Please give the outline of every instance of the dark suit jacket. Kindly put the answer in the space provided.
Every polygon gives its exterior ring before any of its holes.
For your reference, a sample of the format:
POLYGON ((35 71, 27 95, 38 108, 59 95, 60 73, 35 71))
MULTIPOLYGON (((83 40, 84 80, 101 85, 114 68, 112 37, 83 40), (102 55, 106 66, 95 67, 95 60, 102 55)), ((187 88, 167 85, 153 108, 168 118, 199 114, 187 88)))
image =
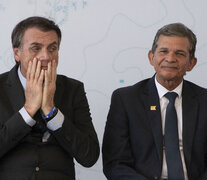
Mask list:
MULTIPOLYGON (((161 119, 160 104, 158 95, 153 76, 153 78, 142 81, 132 86, 116 90, 112 96, 111 105, 106 124, 103 142, 103 169, 106 176, 109 180, 147 180, 160 179, 162 170, 163 148, 163 143, 161 119), (156 106, 156 110, 150 110, 150 106, 156 106)), ((184 81, 182 94, 183 126, 183 142, 184 156, 189 179, 190 180, 207 180, 207 97, 207 90, 187 81, 184 81)))
POLYGON ((99 145, 96 133, 93 126, 89 111, 89 108, 82 83, 78 81, 71 79, 61 75, 57 75, 57 83, 55 95, 55 105, 64 115, 64 122, 62 127, 55 131, 50 131, 51 135, 46 143, 41 142, 42 134, 34 133, 30 126, 26 124, 19 112, 19 110, 23 107, 25 100, 23 88, 17 75, 17 64, 11 71, 0 75, 0 179, 3 180, 74 180, 75 178, 74 164, 73 159, 75 158, 77 162, 86 167, 90 167, 97 161, 99 154, 99 145))

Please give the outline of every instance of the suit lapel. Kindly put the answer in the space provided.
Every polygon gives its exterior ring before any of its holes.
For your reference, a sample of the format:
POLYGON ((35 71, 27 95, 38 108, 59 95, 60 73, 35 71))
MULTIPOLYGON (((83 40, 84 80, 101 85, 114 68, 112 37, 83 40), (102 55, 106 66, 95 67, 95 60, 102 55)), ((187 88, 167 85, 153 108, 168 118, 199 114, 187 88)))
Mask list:
POLYGON ((182 98, 183 118, 183 147, 184 155, 186 163, 187 164, 189 165, 191 160, 191 155, 193 140, 194 135, 197 121, 198 103, 195 93, 194 93, 189 85, 184 81, 183 88, 182 98))
POLYGON ((63 87, 63 83, 61 79, 61 76, 57 75, 56 85, 55 98, 54 96, 55 105, 57 108, 61 108, 62 97, 64 89, 63 87))
POLYGON ((23 107, 25 100, 24 91, 20 81, 17 73, 18 65, 15 65, 11 70, 9 73, 7 82, 6 83, 6 87, 8 95, 8 99, 9 98, 12 105, 12 107, 15 112, 19 110, 19 109, 23 107))
POLYGON ((162 149, 163 144, 162 127, 161 119, 160 104, 159 98, 155 84, 154 79, 155 78, 151 78, 148 83, 147 89, 145 91, 146 99, 148 99, 144 102, 145 104, 145 108, 147 109, 148 119, 149 119, 151 128, 155 143, 159 158, 161 164, 162 164, 163 154, 163 147, 162 149))

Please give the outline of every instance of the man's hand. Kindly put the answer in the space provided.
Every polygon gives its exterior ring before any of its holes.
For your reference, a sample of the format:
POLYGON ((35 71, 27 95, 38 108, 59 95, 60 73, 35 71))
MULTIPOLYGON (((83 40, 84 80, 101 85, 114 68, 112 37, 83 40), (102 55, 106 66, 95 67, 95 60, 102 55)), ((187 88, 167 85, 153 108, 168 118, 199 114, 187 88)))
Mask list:
POLYGON ((42 87, 44 76, 44 70, 41 70, 41 62, 36 58, 34 58, 34 60, 29 62, 26 76, 27 82, 26 81, 25 97, 26 99, 24 107, 31 117, 35 116, 34 115, 41 106, 42 105, 43 87, 42 87))
POLYGON ((48 69, 44 71, 44 80, 43 97, 41 107, 42 110, 45 115, 47 115, 51 110, 54 106, 54 96, 56 89, 56 78, 57 74, 56 73, 57 65, 54 59, 51 63, 51 60, 48 64, 48 69))

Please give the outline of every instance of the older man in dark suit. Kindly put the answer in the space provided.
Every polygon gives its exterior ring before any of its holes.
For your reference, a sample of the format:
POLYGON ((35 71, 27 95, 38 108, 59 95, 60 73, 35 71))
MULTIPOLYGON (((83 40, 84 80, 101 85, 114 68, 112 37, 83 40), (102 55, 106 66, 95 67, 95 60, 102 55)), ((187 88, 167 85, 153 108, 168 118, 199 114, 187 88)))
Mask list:
POLYGON ((0 75, 0 173, 0 180, 75 180, 74 159, 82 165, 86 167, 90 167, 97 161, 99 154, 99 145, 96 133, 94 129, 90 115, 88 103, 85 94, 83 84, 80 82, 62 75, 57 75, 56 70, 58 62, 58 54, 61 38, 61 32, 58 26, 51 20, 41 17, 30 17, 17 24, 12 33, 12 41, 14 56, 17 64, 10 71, 0 75))
POLYGON ((179 180, 207 180, 207 90, 183 79, 187 71, 191 71, 196 64, 197 60, 195 57, 196 37, 192 31, 184 25, 179 23, 169 24, 159 29, 155 37, 153 45, 148 55, 150 63, 155 69, 156 73, 152 78, 144 80, 132 86, 118 89, 113 93, 108 118, 106 124, 103 142, 103 169, 106 176, 109 180, 154 180, 158 179, 179 180))

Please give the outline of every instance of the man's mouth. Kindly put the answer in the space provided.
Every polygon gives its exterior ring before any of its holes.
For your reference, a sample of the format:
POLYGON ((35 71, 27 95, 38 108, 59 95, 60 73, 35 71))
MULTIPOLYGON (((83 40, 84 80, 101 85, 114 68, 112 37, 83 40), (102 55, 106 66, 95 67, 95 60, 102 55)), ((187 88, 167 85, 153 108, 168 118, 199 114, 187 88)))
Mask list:
POLYGON ((41 69, 46 70, 48 69, 48 66, 41 66, 41 69))
POLYGON ((161 68, 170 69, 177 69, 177 67, 173 66, 164 66, 161 68))

